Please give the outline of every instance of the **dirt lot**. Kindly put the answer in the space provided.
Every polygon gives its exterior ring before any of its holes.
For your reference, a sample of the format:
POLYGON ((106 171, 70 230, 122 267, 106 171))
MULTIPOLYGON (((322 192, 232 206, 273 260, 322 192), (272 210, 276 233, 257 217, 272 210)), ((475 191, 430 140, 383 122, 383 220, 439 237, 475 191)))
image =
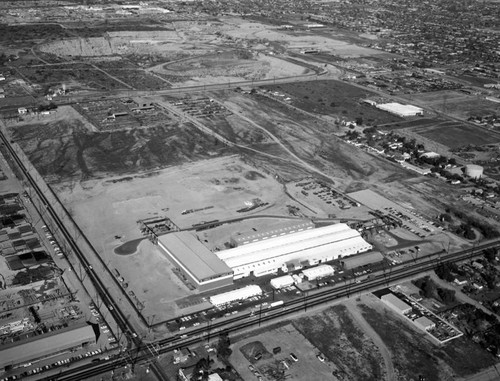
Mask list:
POLYGON ((338 380, 380 380, 385 372, 380 353, 373 342, 353 321, 345 307, 340 305, 328 309, 317 315, 304 317, 293 322, 294 326, 326 357, 338 380))
POLYGON ((146 129, 137 129, 102 132, 89 131, 82 121, 78 119, 57 120, 53 122, 13 126, 10 130, 13 138, 18 142, 37 169, 49 181, 62 181, 72 178, 88 179, 94 177, 101 177, 171 166, 179 165, 186 162, 222 155, 232 151, 223 146, 220 142, 203 134, 189 123, 183 124, 174 123, 146 129))
POLYGON ((278 375, 287 379, 299 381, 306 380, 310 381, 339 380, 375 380, 380 379, 380 359, 372 343, 352 322, 344 307, 338 306, 310 318, 305 318, 258 333, 234 343, 232 355, 230 361, 245 380, 256 379, 248 367, 250 363, 270 380, 280 379, 278 375), (253 357, 257 350, 263 354, 262 359, 255 361, 253 357), (324 363, 320 362, 316 356, 321 353, 328 359, 324 363), (290 353, 294 353, 299 358, 297 362, 290 360, 290 353), (281 352, 274 355, 272 350, 276 347, 281 347, 281 352), (281 363, 285 360, 289 362, 288 369, 281 363), (337 377, 332 377, 332 372, 336 373, 337 377))

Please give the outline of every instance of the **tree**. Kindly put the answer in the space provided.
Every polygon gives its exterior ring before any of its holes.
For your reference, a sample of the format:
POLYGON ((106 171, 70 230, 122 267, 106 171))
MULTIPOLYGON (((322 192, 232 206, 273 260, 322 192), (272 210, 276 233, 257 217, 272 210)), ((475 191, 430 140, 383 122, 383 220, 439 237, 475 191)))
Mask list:
POLYGON ((232 351, 230 348, 230 342, 229 337, 227 333, 222 333, 219 337, 219 339, 217 347, 217 353, 218 357, 224 360, 227 360, 232 353, 232 351))
POLYGON ((442 301, 446 304, 450 304, 455 302, 456 301, 455 294, 455 290, 448 289, 444 288, 439 288, 438 291, 438 295, 442 301))
POLYGON ((190 378, 190 381, 207 381, 209 378, 209 373, 211 366, 212 362, 209 357, 205 358, 202 358, 196 363, 190 378))
POLYGON ((491 263, 495 261, 496 259, 497 250, 493 248, 489 248, 482 251, 486 260, 491 263))
POLYGON ((425 282, 422 286, 423 297, 430 298, 434 297, 435 294, 437 290, 437 288, 435 284, 431 279, 427 277, 425 282))
POLYGON ((443 279, 449 282, 452 282, 455 278, 456 277, 452 274, 452 270, 451 267, 449 263, 443 263, 439 264, 435 271, 436 275, 441 279, 443 279))

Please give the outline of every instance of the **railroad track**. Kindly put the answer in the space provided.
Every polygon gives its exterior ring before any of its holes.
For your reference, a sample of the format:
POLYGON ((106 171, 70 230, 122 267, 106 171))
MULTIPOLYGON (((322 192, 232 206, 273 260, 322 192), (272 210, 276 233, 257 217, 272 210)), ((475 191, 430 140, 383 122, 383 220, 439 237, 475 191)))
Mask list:
MULTIPOLYGON (((17 154, 4 134, 0 130, 0 139, 7 149, 11 157, 27 181, 33 189, 39 199, 45 207, 52 221, 56 226, 75 255, 83 266, 90 280, 97 292, 99 296, 122 331, 128 335, 129 340, 133 342, 137 347, 141 346, 142 342, 125 315, 120 309, 109 293, 106 286, 94 271, 92 266, 87 259, 78 246, 51 204, 51 200, 46 196, 38 184, 17 154)), ((161 380, 167 380, 157 365, 153 364, 151 368, 154 374, 161 380)))
MULTIPOLYGON (((194 329, 187 332, 183 330, 184 339, 177 335, 157 341, 151 345, 157 345, 157 351, 153 354, 146 346, 142 346, 130 353, 130 355, 136 354, 136 363, 143 363, 153 360, 155 355, 165 354, 179 347, 185 347, 198 344, 222 333, 236 332, 266 322, 285 318, 297 312, 333 301, 343 297, 349 297, 366 291, 388 286, 389 284, 394 283, 433 269, 440 263, 462 261, 482 255, 483 249, 500 247, 500 239, 484 243, 473 248, 453 253, 440 255, 439 253, 431 254, 420 258, 417 262, 407 263, 391 267, 389 272, 381 272, 370 279, 366 279, 360 283, 349 283, 341 284, 319 291, 313 292, 275 307, 262 309, 262 313, 247 312, 223 321, 211 323, 210 326, 194 329)), ((94 364, 89 364, 76 369, 68 370, 59 374, 56 378, 50 377, 39 379, 49 381, 54 380, 75 381, 100 374, 107 371, 126 365, 127 361, 122 358, 117 358, 94 364)))
MULTIPOLYGON (((124 357, 132 358, 135 364, 154 360, 155 356, 169 352, 180 346, 187 346, 197 344, 206 340, 210 334, 215 336, 221 333, 232 333, 265 322, 285 317, 299 311, 372 289, 387 286, 391 283, 431 270, 439 263, 460 261, 480 255, 484 249, 500 247, 500 240, 489 241, 475 247, 458 252, 444 254, 436 253, 421 257, 417 261, 393 266, 386 271, 372 274, 372 278, 366 279, 360 283, 348 283, 340 284, 321 290, 312 290, 301 297, 272 308, 263 309, 264 315, 250 312, 241 313, 234 317, 218 322, 212 323, 205 327, 183 331, 183 338, 177 335, 145 345, 138 339, 133 327, 119 308, 108 292, 106 287, 94 271, 90 263, 80 249, 54 209, 49 200, 17 154, 4 134, 0 131, 0 139, 4 144, 12 158, 36 193, 40 200, 45 206, 51 218, 79 260, 83 265, 91 281, 98 293, 122 331, 130 334, 129 338, 137 347, 127 351, 120 357, 85 365, 62 371, 57 375, 52 375, 39 378, 37 380, 59 380, 63 381, 80 380, 104 373, 129 364, 130 360, 124 357), (157 346, 157 350, 151 352, 150 345, 157 346)), ((151 363, 151 368, 153 372, 160 380, 167 379, 155 363, 151 363)))

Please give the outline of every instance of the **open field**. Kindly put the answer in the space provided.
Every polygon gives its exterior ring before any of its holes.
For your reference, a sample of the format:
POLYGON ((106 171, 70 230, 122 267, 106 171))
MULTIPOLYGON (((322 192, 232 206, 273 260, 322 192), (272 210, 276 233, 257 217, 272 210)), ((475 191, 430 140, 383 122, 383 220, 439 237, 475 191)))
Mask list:
POLYGON ((382 339, 390 351, 395 370, 400 381, 413 380, 420 375, 424 376, 426 380, 431 381, 453 380, 457 376, 461 377, 473 374, 495 362, 492 355, 484 351, 477 345, 463 337, 455 340, 448 344, 441 347, 430 341, 429 337, 409 322, 388 308, 380 300, 372 301, 376 297, 364 298, 367 303, 360 306, 364 318, 382 339))
POLYGON ((263 88, 284 93, 292 98, 290 102, 294 106, 309 112, 334 116, 337 120, 354 121, 358 118, 362 118, 363 122, 368 125, 375 125, 400 121, 404 119, 360 102, 363 99, 373 97, 379 95, 370 91, 361 89, 341 81, 331 80, 320 80, 315 81, 269 86, 263 88))
POLYGON ((418 126, 409 128, 411 132, 422 136, 432 141, 445 145, 450 148, 455 148, 470 145, 475 145, 479 146, 489 144, 500 143, 500 133, 492 130, 488 130, 484 128, 480 127, 452 121, 437 121, 426 124, 422 124, 418 126))
MULTIPOLYGON (((301 158, 306 162, 322 170, 330 176, 330 180, 334 182, 336 187, 344 189, 354 182, 364 182, 369 183, 394 181, 394 175, 398 175, 399 180, 414 177, 412 174, 379 157, 372 156, 342 141, 336 137, 337 127, 331 123, 308 115, 278 101, 261 96, 248 96, 228 92, 223 94, 217 92, 217 96, 227 108, 240 117, 250 122, 253 127, 276 136, 287 149, 301 158)), ((299 86, 302 84, 294 84, 290 86, 299 86)))
POLYGON ((67 120, 44 123, 11 126, 10 132, 38 170, 47 180, 56 182, 74 178, 88 179, 94 177, 101 177, 177 165, 187 162, 222 155, 232 151, 213 138, 209 138, 189 123, 181 124, 176 122, 147 129, 137 129, 102 132, 89 131, 80 119, 67 119, 67 120))
POLYGON ((500 108, 500 104, 487 101, 483 98, 476 96, 465 94, 457 91, 449 90, 444 90, 438 91, 417 94, 413 94, 410 96, 401 96, 408 98, 409 102, 415 101, 419 105, 460 118, 464 120, 471 116, 480 115, 480 116, 498 113, 500 108))
MULTIPOLYGON (((62 64, 50 66, 46 66, 30 67, 26 66, 19 68, 20 73, 31 82, 40 85, 42 89, 47 89, 51 87, 56 88, 60 87, 65 84, 74 91, 91 89, 102 90, 114 90, 128 88, 123 84, 99 70, 88 64, 79 64, 62 64)), ((41 95, 46 95, 43 91, 41 95)))

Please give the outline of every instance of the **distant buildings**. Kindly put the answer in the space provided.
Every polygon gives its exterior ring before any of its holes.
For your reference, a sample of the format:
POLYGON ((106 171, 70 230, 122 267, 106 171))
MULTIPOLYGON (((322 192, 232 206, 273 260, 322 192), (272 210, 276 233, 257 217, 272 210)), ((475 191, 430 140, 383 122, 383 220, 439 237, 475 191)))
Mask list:
POLYGON ((412 105, 405 105, 394 102, 390 102, 392 103, 378 104, 376 107, 380 109, 402 117, 419 116, 423 115, 423 109, 412 105))

